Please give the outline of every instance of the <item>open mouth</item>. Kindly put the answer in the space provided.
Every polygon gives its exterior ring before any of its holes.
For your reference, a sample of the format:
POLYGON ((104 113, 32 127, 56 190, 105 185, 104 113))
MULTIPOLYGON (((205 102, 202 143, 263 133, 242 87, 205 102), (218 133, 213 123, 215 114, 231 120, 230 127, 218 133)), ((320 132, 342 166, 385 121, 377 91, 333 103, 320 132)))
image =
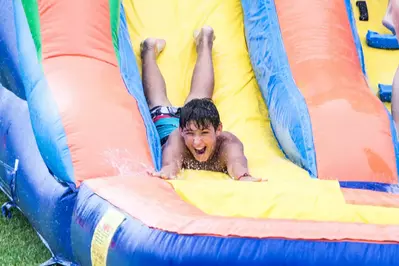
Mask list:
POLYGON ((206 147, 205 147, 201 149, 194 149, 197 155, 203 155, 205 153, 206 149, 206 147))

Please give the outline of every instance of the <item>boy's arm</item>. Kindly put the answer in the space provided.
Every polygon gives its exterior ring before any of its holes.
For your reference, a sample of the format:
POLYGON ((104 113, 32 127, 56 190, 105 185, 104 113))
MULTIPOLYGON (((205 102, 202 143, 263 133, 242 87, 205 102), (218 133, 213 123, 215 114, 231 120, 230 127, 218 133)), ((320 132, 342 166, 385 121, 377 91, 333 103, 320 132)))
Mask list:
POLYGON ((169 137, 167 142, 166 142, 162 152, 162 167, 160 172, 156 173, 152 173, 152 175, 165 179, 175 178, 182 166, 183 161, 184 145, 183 141, 177 129, 175 131, 171 133, 169 137))
POLYGON ((221 153, 226 157, 224 159, 226 163, 228 173, 234 180, 251 181, 261 181, 261 179, 253 177, 249 174, 247 159, 244 153, 244 148, 242 142, 236 137, 232 135, 230 139, 226 141, 223 146, 224 152, 221 153))

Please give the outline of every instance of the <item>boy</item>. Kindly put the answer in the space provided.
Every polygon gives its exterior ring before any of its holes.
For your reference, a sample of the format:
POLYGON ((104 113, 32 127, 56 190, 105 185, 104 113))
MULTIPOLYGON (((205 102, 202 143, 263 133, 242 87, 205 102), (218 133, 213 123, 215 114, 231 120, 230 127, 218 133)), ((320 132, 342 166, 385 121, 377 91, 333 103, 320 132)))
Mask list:
POLYGON ((211 99, 214 88, 214 74, 212 58, 212 52, 214 33, 212 27, 206 26, 194 33, 197 55, 197 59, 192 78, 190 92, 182 108, 173 107, 167 97, 165 81, 156 63, 156 58, 162 51, 166 44, 165 40, 152 38, 146 39, 141 45, 142 73, 144 92, 150 109, 151 115, 160 136, 162 148, 162 171, 150 173, 154 176, 166 179, 174 179, 182 168, 223 172, 229 174, 232 179, 244 181, 261 181, 261 179, 252 177, 248 172, 247 160, 244 154, 243 145, 237 137, 230 133, 222 131, 222 127, 218 111, 211 99))

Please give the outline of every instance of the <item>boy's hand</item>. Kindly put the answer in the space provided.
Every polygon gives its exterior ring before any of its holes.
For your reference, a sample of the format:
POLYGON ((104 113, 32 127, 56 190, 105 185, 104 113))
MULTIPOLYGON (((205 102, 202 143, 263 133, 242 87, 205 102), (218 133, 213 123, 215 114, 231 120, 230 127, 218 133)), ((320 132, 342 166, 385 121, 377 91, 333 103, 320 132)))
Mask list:
POLYGON ((148 175, 149 174, 152 176, 160 178, 166 180, 170 180, 177 179, 177 173, 174 166, 165 166, 167 167, 163 167, 159 172, 151 170, 148 171, 148 175))
POLYGON ((238 181, 242 181, 257 182, 263 182, 268 180, 264 180, 260 178, 254 177, 250 175, 245 175, 238 179, 238 181))

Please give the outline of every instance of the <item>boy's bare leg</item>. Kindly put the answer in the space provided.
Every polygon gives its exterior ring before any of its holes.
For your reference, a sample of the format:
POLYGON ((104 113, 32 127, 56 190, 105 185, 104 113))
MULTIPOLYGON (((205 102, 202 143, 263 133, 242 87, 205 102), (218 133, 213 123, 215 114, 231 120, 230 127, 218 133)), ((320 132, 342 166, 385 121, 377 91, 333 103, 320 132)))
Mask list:
POLYGON ((156 62, 157 56, 161 53, 164 48, 166 44, 165 40, 152 38, 148 38, 141 43, 142 74, 142 78, 145 96, 150 109, 154 107, 159 105, 164 106, 171 106, 171 104, 167 97, 166 90, 166 86, 165 81, 156 62))
POLYGON ((212 98, 214 87, 214 70, 213 65, 212 54, 213 42, 215 38, 213 29, 209 26, 205 26, 199 31, 194 31, 194 36, 196 44, 197 58, 196 64, 193 73, 191 84, 191 88, 190 93, 185 101, 186 103, 195 98, 212 98))

